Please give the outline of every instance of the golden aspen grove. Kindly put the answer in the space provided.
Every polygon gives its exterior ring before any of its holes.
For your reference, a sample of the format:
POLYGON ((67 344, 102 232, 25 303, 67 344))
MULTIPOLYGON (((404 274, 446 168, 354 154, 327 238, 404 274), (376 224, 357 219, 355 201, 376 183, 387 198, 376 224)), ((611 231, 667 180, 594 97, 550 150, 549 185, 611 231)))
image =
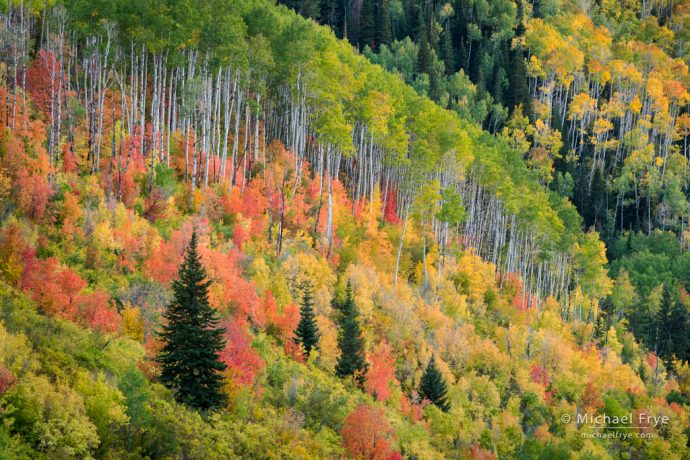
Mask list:
POLYGON ((690 0, 0 0, 0 459, 483 459, 682 460, 690 457, 690 0))

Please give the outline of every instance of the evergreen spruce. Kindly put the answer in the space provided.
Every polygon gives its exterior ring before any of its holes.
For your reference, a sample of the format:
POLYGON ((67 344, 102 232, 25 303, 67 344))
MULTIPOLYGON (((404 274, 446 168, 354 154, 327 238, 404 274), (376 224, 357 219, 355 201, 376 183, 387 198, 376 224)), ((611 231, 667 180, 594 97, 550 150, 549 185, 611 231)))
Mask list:
POLYGON ((172 283, 173 299, 163 315, 165 321, 162 330, 159 334, 165 344, 158 357, 162 369, 160 379, 162 383, 173 391, 178 401, 200 410, 218 409, 225 401, 226 397, 222 391, 223 383, 222 371, 226 369, 226 365, 219 360, 219 353, 224 347, 223 328, 218 327, 219 320, 214 309, 208 304, 208 288, 210 283, 207 279, 205 269, 201 264, 197 250, 197 236, 194 232, 179 270, 177 279, 172 283))
POLYGON ((378 0, 375 14, 376 26, 376 43, 377 51, 379 50, 381 45, 388 45, 392 42, 392 38, 389 0, 378 0))
POLYGON ((443 61, 445 65, 445 73, 448 75, 455 73, 455 51, 453 46, 453 42, 452 33, 450 26, 450 21, 447 20, 444 29, 442 37, 443 41, 442 42, 441 54, 443 61))
POLYGON ((603 301, 600 307, 593 332, 594 338, 598 340, 601 347, 608 345, 608 332, 611 325, 612 318, 614 311, 612 302, 610 297, 606 297, 603 301))
POLYGON ((353 377, 359 386, 363 385, 366 372, 368 365, 365 359, 365 351, 364 342, 358 321, 358 312, 355 304, 351 286, 348 281, 345 299, 340 306, 340 327, 338 337, 338 344, 341 353, 336 364, 336 372, 337 376, 342 378, 353 377))
POLYGON ((664 360, 664 363, 668 365, 673 351, 673 344, 669 339, 671 327, 671 323, 673 307, 673 301, 670 288, 664 284, 663 291, 662 301, 654 322, 654 326, 656 338, 655 343, 655 353, 664 360))
POLYGON ((363 0, 362 3, 360 16, 359 43, 360 50, 367 46, 368 46, 373 50, 378 50, 378 45, 376 41, 377 32, 376 27, 376 21, 375 0, 363 0))
POLYGON ((318 327, 315 320, 315 313, 313 307, 313 302, 311 290, 311 286, 308 282, 304 287, 303 300, 300 309, 300 320, 295 332, 295 343, 301 343, 308 357, 313 349, 318 348, 319 334, 318 327))
POLYGON ((658 355, 663 361, 667 369, 674 369, 676 359, 687 360, 690 340, 688 338, 688 325, 689 319, 686 307, 675 299, 672 288, 664 285, 663 295, 661 305, 656 315, 654 322, 654 328, 656 336, 656 342, 655 349, 658 355))
POLYGON ((420 392, 423 398, 427 399, 446 413, 450 408, 450 404, 447 399, 447 386, 442 376, 435 363, 435 357, 432 356, 421 379, 420 392))

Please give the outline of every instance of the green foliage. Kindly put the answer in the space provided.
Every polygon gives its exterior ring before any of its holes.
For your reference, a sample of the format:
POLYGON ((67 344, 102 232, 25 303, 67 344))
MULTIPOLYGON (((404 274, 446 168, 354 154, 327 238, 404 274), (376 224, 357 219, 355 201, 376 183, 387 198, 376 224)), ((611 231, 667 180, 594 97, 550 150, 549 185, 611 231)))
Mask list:
POLYGON ((690 320, 687 308, 678 302, 671 287, 664 285, 662 298, 660 307, 652 321, 655 332, 654 344, 658 354, 664 361, 667 368, 673 369, 675 359, 687 360, 690 355, 690 341, 689 337, 690 327, 690 320))
POLYGON ((345 299, 338 305, 339 315, 338 345, 340 352, 335 370, 338 377, 343 378, 352 378, 359 386, 363 385, 365 374, 368 367, 365 357, 364 339, 360 327, 358 318, 359 314, 355 303, 351 286, 348 282, 345 294, 345 299))
POLYGON ((449 223, 454 226, 460 225, 466 219, 466 210, 462 203, 462 196, 454 190, 450 189, 444 189, 442 193, 443 198, 443 202, 441 206, 441 209, 437 215, 437 217, 440 221, 449 223))
POLYGON ((450 408, 450 403, 447 398, 447 385, 436 365, 435 356, 432 356, 421 378, 419 391, 421 396, 429 401, 443 411, 447 413, 450 408))
POLYGON ((680 287, 687 291, 690 287, 690 254, 682 247, 673 233, 657 230, 648 235, 631 232, 623 234, 610 249, 615 259, 611 266, 611 273, 617 277, 613 292, 613 299, 618 311, 626 317, 635 336, 649 347, 654 349, 670 363, 673 355, 681 359, 687 359, 690 355, 686 337, 690 323, 686 308, 678 302, 676 293, 680 287))
MULTIPOLYGON (((566 157, 551 126, 546 134, 551 163, 533 162, 531 112, 524 56, 524 27, 540 16, 567 30, 568 12, 581 8, 571 1, 472 1, 441 4, 386 0, 363 3, 360 11, 336 1, 287 2, 305 15, 328 23, 360 45, 375 67, 328 31, 265 0, 143 3, 67 0, 69 37, 100 37, 113 24, 119 53, 132 47, 167 56, 169 73, 185 68, 187 52, 198 51, 212 74, 227 63, 237 70, 252 114, 258 114, 260 138, 284 104, 305 99, 304 115, 315 129, 304 148, 325 147, 331 159, 354 154, 353 131, 363 127, 375 144, 375 168, 386 166, 404 179, 393 186, 412 199, 413 216, 404 233, 395 216, 350 215, 349 175, 342 169, 333 186, 334 252, 322 254, 312 213, 315 178, 306 171, 297 182, 280 145, 266 146, 266 165, 252 164, 240 196, 221 186, 197 189, 200 213, 190 215, 180 173, 181 151, 173 146, 171 168, 159 163, 153 175, 135 174, 143 195, 112 210, 105 167, 95 174, 50 170, 52 194, 43 221, 12 210, 23 188, 16 185, 2 210, 3 229, 18 221, 19 238, 1 236, 0 295, 0 457, 23 458, 343 458, 346 454, 340 435, 344 421, 360 404, 376 408, 392 426, 390 457, 429 458, 499 457, 504 458, 687 457, 687 383, 675 358, 687 356, 687 283, 690 261, 678 235, 665 232, 632 235, 605 251, 596 232, 607 233, 613 208, 630 223, 631 195, 641 191, 638 210, 660 215, 665 227, 678 231, 687 208, 682 142, 672 140, 663 159, 642 148, 638 158, 620 160, 609 151, 603 153, 604 167, 594 169, 591 195, 587 192, 588 136, 566 157), (464 234, 445 235, 449 244, 442 255, 431 236, 442 221, 457 230, 466 221, 467 185, 480 185, 485 198, 494 193, 505 216, 517 215, 517 228, 536 248, 533 254, 510 254, 571 272, 565 289, 570 310, 559 312, 555 300, 538 298, 537 308, 522 309, 522 282, 553 283, 543 268, 512 278, 457 244, 464 234), (87 292, 103 288, 136 327, 136 341, 127 337, 127 326, 106 335, 45 314, 43 298, 32 302, 20 292, 35 249, 38 262, 50 256, 88 281, 87 292), (582 440, 572 428, 558 423, 558 415, 584 409, 623 415, 636 410, 670 414, 672 421, 653 442, 582 440), (286 278, 286 259, 308 278, 336 270, 356 281, 356 297, 349 285, 343 302, 329 309, 334 287, 327 282, 304 295, 299 319, 286 278), (258 355, 261 366, 244 385, 232 374, 221 380, 217 358, 221 343, 215 315, 238 321, 230 357, 238 374, 258 355), (362 388, 382 375, 375 358, 368 370, 365 344, 383 344, 391 361, 383 373, 392 395, 384 404, 341 378, 353 379, 362 388), (157 341, 150 333, 162 324, 159 307, 168 304, 166 334, 184 344, 162 359, 170 391, 155 382, 157 341), (170 300, 165 272, 174 273, 189 223, 204 226, 203 245, 191 262, 189 250, 170 300), (275 226, 275 206, 288 206, 284 253, 275 255, 265 224, 267 213, 275 226), (204 366, 214 395, 201 397, 195 381, 179 386, 181 361, 204 366), (444 357, 446 384, 433 358, 422 372, 417 363, 431 352, 444 357), (400 240, 400 281, 392 287, 390 267, 400 240), (218 405, 227 397, 227 408, 203 414, 175 401, 176 397, 195 407, 218 405), (284 174, 287 198, 277 205, 275 173, 284 174), (422 295, 416 281, 425 262, 431 288, 422 295), (191 309, 209 321, 179 329, 191 309), (293 333, 308 354, 319 345, 305 365, 294 348, 293 333), (422 410, 414 391, 421 376, 420 394, 434 403, 422 410), (156 220, 151 203, 165 203, 167 217, 156 220), (515 107, 504 136, 483 132, 479 123, 496 134, 510 117, 508 107, 515 107), (604 270, 608 255, 616 282, 611 286, 604 270), (209 284, 197 259, 209 261, 209 284), (575 324, 560 320, 574 311, 580 316, 575 324), (251 233, 244 249, 239 242, 243 228, 251 233), (293 261, 308 252, 309 268, 293 261), (640 346, 626 329, 628 324, 643 342, 640 346), (569 199, 579 200, 584 220, 569 199), (266 210, 252 217, 254 203, 266 210), (667 161, 663 171, 649 161, 667 161), (592 349, 592 335, 603 351, 592 349)), ((668 27, 635 18, 619 30, 623 53, 639 53, 631 39, 658 41, 670 50, 668 27)), ((68 93, 69 128, 76 126, 76 150, 86 144, 86 110, 68 93)), ((42 162, 41 151, 24 135, 10 156, 7 130, 1 137, 3 163, 13 155, 42 162)), ((188 100, 177 115, 191 116, 204 89, 199 76, 176 90, 188 100)), ((554 97, 537 87, 536 113, 548 101, 566 117, 568 107, 560 107, 577 80, 554 97)), ((625 9, 603 0, 585 16, 602 23, 625 9)), ((555 115, 547 121, 574 139, 581 134, 555 115)), ((663 119, 649 119, 651 136, 662 136, 663 119)), ((621 140, 625 145, 645 142, 642 130, 621 140)), ((602 96, 622 90, 612 81, 603 85, 602 96)), ((41 12, 44 2, 31 1, 31 14, 41 12)), ((118 54, 115 71, 126 65, 126 54, 118 54)), ((653 61, 655 53, 649 49, 640 60, 653 61)), ((601 52, 596 58, 606 67, 609 56, 601 52)))
POLYGON ((301 344, 308 357, 313 349, 318 348, 319 334, 318 327, 316 323, 311 289, 311 285, 308 282, 303 289, 303 297, 300 309, 300 320, 295 331, 295 341, 301 344))
POLYGON ((163 198, 167 199, 174 195, 176 191, 177 185, 175 174, 176 174, 174 169, 162 163, 158 163, 155 167, 155 175, 153 184, 156 189, 159 190, 163 198))

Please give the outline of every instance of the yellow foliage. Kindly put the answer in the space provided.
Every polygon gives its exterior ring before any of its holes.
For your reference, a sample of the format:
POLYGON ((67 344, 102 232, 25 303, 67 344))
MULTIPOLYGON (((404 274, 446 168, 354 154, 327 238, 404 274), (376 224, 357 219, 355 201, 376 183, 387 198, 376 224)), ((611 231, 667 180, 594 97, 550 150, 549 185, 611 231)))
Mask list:
POLYGON ((642 106, 642 104, 638 96, 636 95, 630 103, 630 108, 635 114, 639 114, 641 110, 642 106))
POLYGON ((129 337, 135 340, 142 341, 145 335, 145 327, 138 307, 133 307, 128 304, 121 310, 123 332, 129 337))
POLYGON ((471 301, 475 303, 483 303, 484 295, 488 288, 495 286, 495 266, 489 262, 485 262, 480 256, 474 254, 472 250, 466 250, 461 256, 458 263, 459 269, 456 276, 461 276, 468 286, 468 294, 471 301))
POLYGON ((452 283, 448 282, 444 282, 440 288, 438 293, 444 313, 455 320, 469 320, 469 314, 466 295, 459 293, 452 283))
POLYGON ((319 364, 332 373, 340 353, 338 346, 337 339, 338 333, 336 325, 327 317, 323 315, 317 315, 316 320, 320 335, 319 340, 319 347, 318 351, 319 355, 319 364))
POLYGON ((319 256, 314 253, 310 252, 299 251, 289 256, 281 266, 283 272, 288 285, 293 296, 293 300, 302 298, 302 287, 307 280, 312 284, 312 290, 316 307, 318 311, 329 311, 332 298, 334 294, 334 290, 337 279, 332 269, 325 258, 319 256))
POLYGON ((114 245, 114 241, 112 231, 110 227, 110 223, 107 221, 102 221, 97 224, 94 229, 91 235, 91 239, 96 246, 97 247, 105 251, 110 250, 114 245))
POLYGON ((375 303, 375 297, 378 293, 381 287, 378 273, 370 266, 359 264, 351 264, 346 272, 346 276, 352 286, 354 298, 358 309, 361 316, 366 319, 370 319, 373 314, 375 303))

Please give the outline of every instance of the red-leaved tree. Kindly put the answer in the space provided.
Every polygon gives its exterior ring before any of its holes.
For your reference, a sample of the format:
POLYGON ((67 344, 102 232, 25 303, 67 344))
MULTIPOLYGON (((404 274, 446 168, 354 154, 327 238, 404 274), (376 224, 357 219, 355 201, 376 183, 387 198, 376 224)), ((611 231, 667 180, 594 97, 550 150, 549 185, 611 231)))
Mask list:
POLYGON ((368 393, 375 397, 377 400, 386 401, 391 397, 391 386, 395 381, 395 370, 394 361, 391 355, 391 345, 387 342, 383 341, 378 344, 376 348, 369 358, 370 362, 370 366, 367 373, 365 386, 368 393))
POLYGON ((383 409, 361 404, 350 414, 345 418, 344 425, 342 429, 343 445, 351 457, 375 460, 385 460, 391 455, 390 444, 393 434, 388 421, 385 417, 383 409))

